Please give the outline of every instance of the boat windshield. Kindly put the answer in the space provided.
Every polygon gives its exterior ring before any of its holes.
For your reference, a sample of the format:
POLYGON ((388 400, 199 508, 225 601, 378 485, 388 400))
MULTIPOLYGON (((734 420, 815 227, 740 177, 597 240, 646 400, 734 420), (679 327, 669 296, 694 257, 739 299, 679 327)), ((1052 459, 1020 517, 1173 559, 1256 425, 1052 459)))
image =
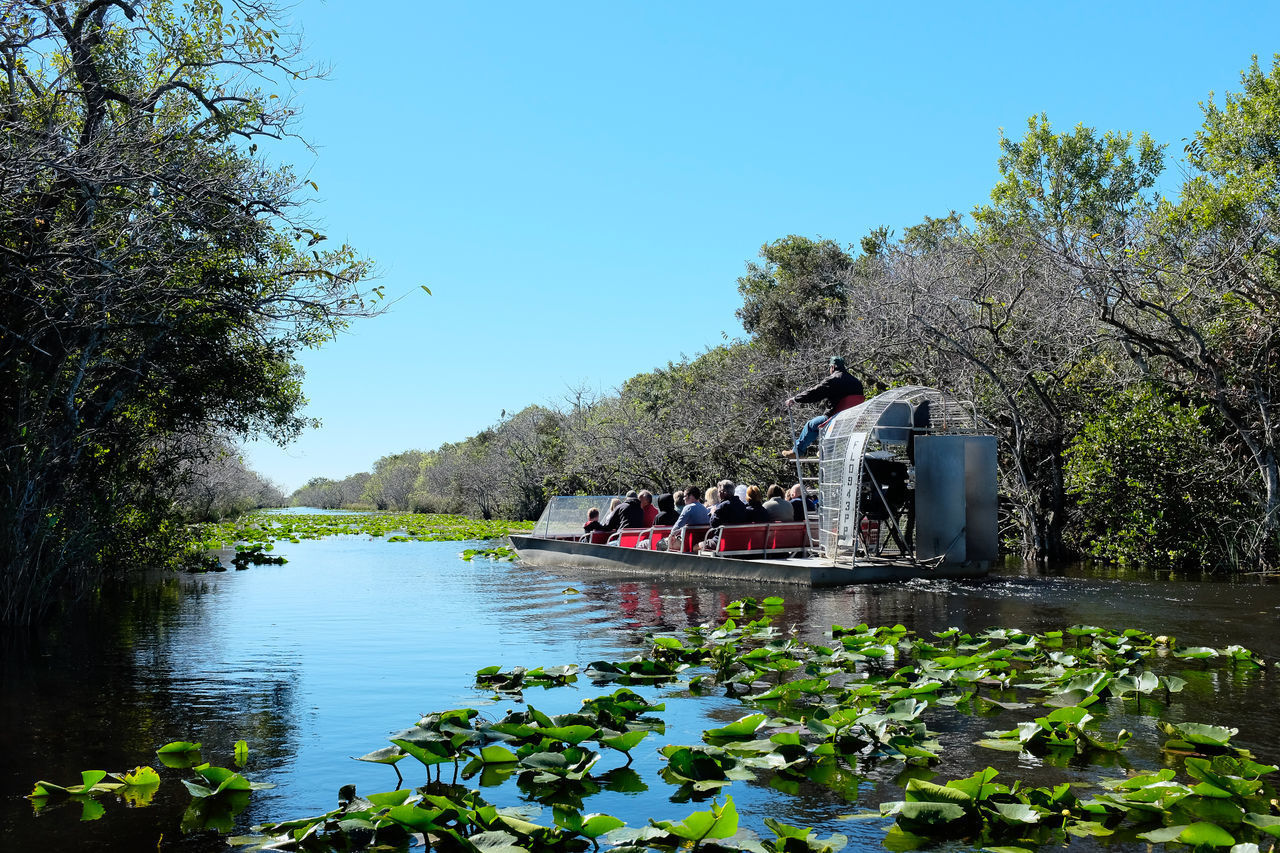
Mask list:
POLYGON ((583 534, 583 525, 587 520, 588 510, 594 507, 599 509, 601 521, 607 515, 613 495, 573 495, 552 497, 536 524, 533 531, 535 536, 553 537, 583 534))

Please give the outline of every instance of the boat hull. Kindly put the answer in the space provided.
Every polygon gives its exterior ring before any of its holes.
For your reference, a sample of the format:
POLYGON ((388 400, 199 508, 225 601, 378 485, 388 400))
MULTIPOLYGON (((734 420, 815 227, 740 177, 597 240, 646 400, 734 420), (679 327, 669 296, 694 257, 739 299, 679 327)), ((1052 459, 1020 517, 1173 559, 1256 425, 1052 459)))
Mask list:
POLYGON ((853 567, 833 566, 830 561, 817 558, 743 559, 628 548, 517 534, 509 537, 523 564, 544 567, 568 567, 676 578, 719 578, 811 586, 834 586, 901 581, 919 578, 969 578, 986 576, 989 567, 985 564, 947 565, 932 568, 906 561, 875 559, 863 561, 853 567))

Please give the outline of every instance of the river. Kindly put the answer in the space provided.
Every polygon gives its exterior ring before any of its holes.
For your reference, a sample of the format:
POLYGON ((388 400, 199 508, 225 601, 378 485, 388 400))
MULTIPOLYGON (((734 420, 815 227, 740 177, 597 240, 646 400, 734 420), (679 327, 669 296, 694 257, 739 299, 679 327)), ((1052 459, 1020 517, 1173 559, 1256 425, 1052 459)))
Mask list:
MULTIPOLYGON (((982 581, 939 581, 815 590, 708 581, 696 584, 659 582, 580 571, 550 571, 457 556, 470 542, 387 542, 353 536, 276 545, 289 563, 204 575, 167 576, 99 601, 86 613, 4 653, 0 685, 0 847, 6 850, 217 850, 225 843, 215 832, 183 832, 182 817, 191 797, 169 769, 151 807, 128 808, 111 796, 100 797, 106 814, 86 822, 77 803, 58 803, 36 814, 24 796, 38 779, 71 785, 86 768, 121 771, 156 762, 155 747, 173 740, 202 741, 205 760, 230 767, 236 740, 249 743, 248 778, 276 785, 255 795, 235 820, 237 833, 258 822, 318 814, 335 806, 338 788, 352 782, 364 794, 397 787, 392 768, 350 760, 387 745, 386 737, 431 711, 472 706, 495 718, 517 704, 473 687, 475 671, 486 666, 546 666, 628 658, 643 647, 645 635, 721 620, 725 603, 744 596, 784 595, 787 603, 778 625, 794 625, 802 638, 821 642, 832 624, 904 625, 915 632, 1012 626, 1028 631, 1059 629, 1081 623, 1175 635, 1185 645, 1245 645, 1271 660, 1280 659, 1280 585, 1262 581, 1182 580, 1077 569, 1058 571, 1005 569, 982 581)), ((633 780, 589 798, 586 811, 611 813, 638 827, 649 818, 679 819, 703 805, 671 801, 676 789, 659 778, 661 742, 697 744, 702 730, 736 719, 750 709, 718 693, 693 698, 677 685, 636 690, 666 704, 666 736, 637 748, 633 780)), ((760 781, 729 786, 745 825, 761 833, 765 816, 851 836, 850 849, 880 849, 886 821, 845 818, 900 795, 898 766, 875 769, 841 794, 826 787, 785 792, 760 781)), ((1240 728, 1236 742, 1264 762, 1280 763, 1276 678, 1268 669, 1243 674, 1205 668, 1170 710, 1177 718, 1240 728)), ((944 746, 938 777, 966 775, 987 765, 1036 783, 1090 768, 1051 768, 1026 757, 976 748, 972 741, 1006 721, 956 716, 928 722, 944 746)), ((526 690, 524 702, 550 714, 576 710, 583 698, 614 690, 582 679, 570 687, 526 690)), ((1125 751, 1121 769, 1159 764, 1154 745, 1125 751)), ((498 805, 520 804, 521 793, 511 785, 484 791, 498 805)), ((411 784, 417 779, 410 760, 400 765, 411 784)), ((1132 728, 1151 729, 1150 718, 1134 718, 1132 728)), ((621 763, 606 757, 598 767, 606 770, 621 763)))

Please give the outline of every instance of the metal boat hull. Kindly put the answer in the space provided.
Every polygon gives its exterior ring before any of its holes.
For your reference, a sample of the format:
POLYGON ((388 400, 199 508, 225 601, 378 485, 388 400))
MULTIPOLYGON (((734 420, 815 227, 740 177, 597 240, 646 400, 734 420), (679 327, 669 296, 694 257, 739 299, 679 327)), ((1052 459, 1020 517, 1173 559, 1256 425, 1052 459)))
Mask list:
POLYGON ((830 561, 816 558, 764 559, 739 559, 629 548, 515 534, 509 537, 522 562, 533 566, 581 568, 676 578, 720 578, 812 586, 833 586, 901 581, 919 578, 969 578, 985 576, 990 568, 987 564, 946 565, 931 568, 906 561, 876 559, 860 562, 855 567, 833 566, 830 561))

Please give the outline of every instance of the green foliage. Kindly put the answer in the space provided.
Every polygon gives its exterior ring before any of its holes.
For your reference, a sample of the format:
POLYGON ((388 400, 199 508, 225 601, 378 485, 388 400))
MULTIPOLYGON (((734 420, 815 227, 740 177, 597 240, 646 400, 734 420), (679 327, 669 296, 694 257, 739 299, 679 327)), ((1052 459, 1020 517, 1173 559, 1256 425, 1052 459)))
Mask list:
POLYGON ((1081 515, 1074 530, 1082 550, 1096 558, 1114 562, 1165 567, 1212 565, 1223 546, 1222 531, 1250 511, 1241 494, 1232 494, 1232 478, 1219 465, 1207 408, 1183 405, 1149 385, 1140 385, 1112 394, 1084 424, 1066 453, 1066 483, 1081 515))
POLYGON ((1237 226, 1247 223, 1252 217, 1251 206, 1262 205, 1274 211, 1277 207, 1276 189, 1280 187, 1280 63, 1273 63, 1271 69, 1263 70, 1255 55, 1249 67, 1240 74, 1241 91, 1226 93, 1220 103, 1212 97, 1201 105, 1204 116, 1203 125, 1186 147, 1188 163, 1202 174, 1193 176, 1184 189, 1180 213, 1204 225, 1223 220, 1237 226))
POLYGON ((461 557, 468 562, 472 561, 477 557, 483 557, 498 561, 513 561, 517 555, 513 548, 504 545, 491 548, 479 549, 467 549, 462 552, 461 557))
POLYGON ((491 666, 479 670, 476 675, 476 684, 500 693, 521 694, 524 688, 534 686, 548 688, 576 682, 577 666, 570 666, 528 669, 524 667, 515 667, 507 671, 501 671, 499 666, 491 666))
MULTIPOLYGON (((286 514, 287 513, 253 513, 232 522, 202 526, 197 546, 207 549, 234 547, 242 553, 258 553, 270 550, 275 541, 294 541, 344 535, 388 537, 388 541, 449 541, 486 540, 504 537, 511 532, 531 529, 532 523, 511 521, 485 521, 454 515, 429 515, 408 513, 286 514)), ((474 551, 472 557, 480 555, 501 559, 508 555, 499 547, 474 551)))
POLYGON ((978 211, 974 216, 986 227, 1003 230, 1017 223, 1052 241, 1064 243, 1120 236, 1127 225, 1127 214, 1142 201, 1142 194, 1152 187, 1163 168, 1163 149, 1144 133, 1135 141, 1132 134, 1107 132, 1100 135, 1093 129, 1080 124, 1068 133, 1055 134, 1046 115, 1028 118, 1026 134, 1019 140, 1002 137, 998 165, 1002 178, 992 190, 992 206, 978 211))
MULTIPOLYGON (((182 819, 183 832, 194 832, 208 830, 229 831, 235 816, 247 806, 251 792, 271 788, 272 784, 251 781, 235 771, 203 762, 198 754, 201 744, 176 740, 157 749, 157 754, 167 768, 190 771, 195 777, 180 780, 193 799, 182 819)), ((37 812, 60 805, 66 799, 82 806, 81 820, 99 820, 107 814, 106 808, 94 798, 109 793, 131 808, 149 807, 162 783, 161 774, 150 766, 139 766, 128 772, 114 773, 98 770, 83 771, 81 784, 64 786, 44 781, 37 782, 28 797, 37 812)), ((234 748, 236 764, 242 766, 247 760, 248 749, 245 741, 238 741, 234 748)))
POLYGON ((680 822, 664 821, 650 821, 653 826, 669 834, 688 842, 696 849, 706 839, 725 839, 735 834, 738 827, 738 816, 732 797, 726 797, 725 804, 721 806, 713 802, 710 809, 704 812, 694 812, 680 822))
POLYGON ((748 333, 772 350, 795 349, 797 344, 842 319, 848 299, 849 276, 854 262, 848 253, 832 240, 814 240, 794 234, 763 245, 759 253, 764 262, 747 264, 747 274, 738 279, 738 290, 744 303, 736 313, 748 333))
POLYGON ((0 99, 6 119, 0 127, 0 365, 0 490, 9 496, 0 506, 0 624, 30 624, 61 598, 90 588, 107 573, 166 562, 179 551, 182 494, 210 447, 225 439, 262 435, 286 441, 308 425, 295 353, 328 341, 352 318, 376 312, 379 295, 359 289, 369 267, 350 247, 315 248, 324 238, 302 216, 302 183, 286 168, 273 168, 258 157, 255 138, 288 136, 295 111, 272 91, 309 76, 294 41, 267 3, 192 3, 179 15, 166 4, 24 2, 7 3, 0 21, 0 99))

